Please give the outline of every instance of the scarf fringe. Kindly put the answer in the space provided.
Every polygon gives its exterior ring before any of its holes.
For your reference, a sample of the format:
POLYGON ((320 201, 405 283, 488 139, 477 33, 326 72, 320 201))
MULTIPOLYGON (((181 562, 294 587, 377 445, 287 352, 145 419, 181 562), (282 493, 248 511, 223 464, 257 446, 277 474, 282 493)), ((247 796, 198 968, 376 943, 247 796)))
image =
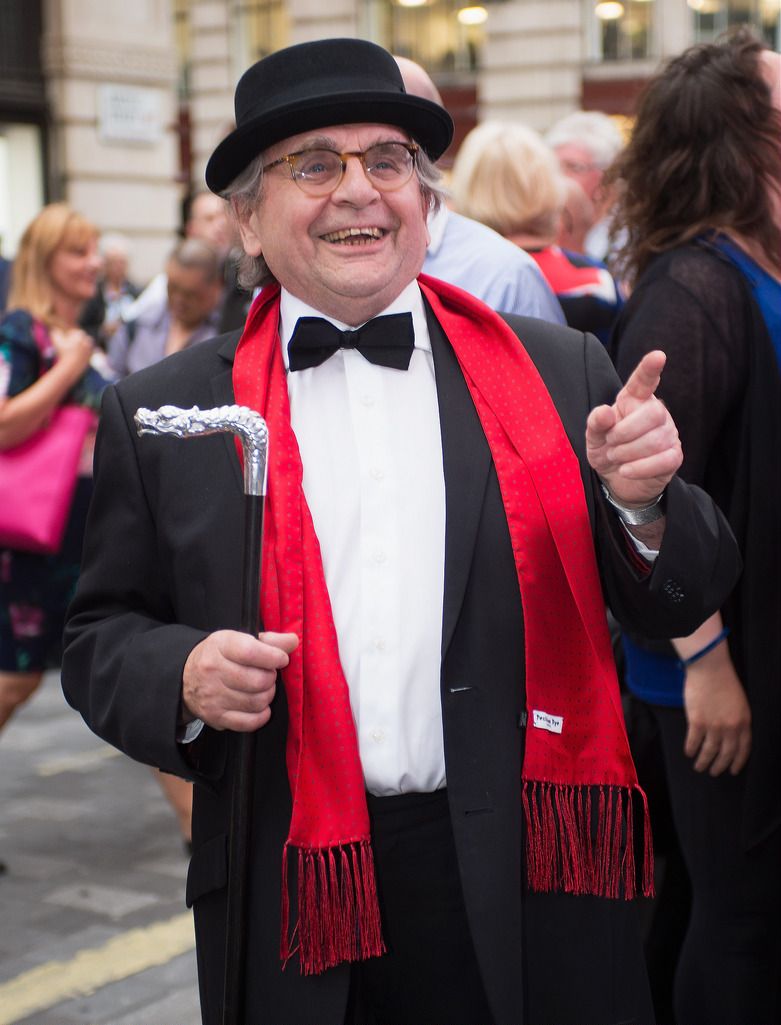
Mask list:
POLYGON ((541 892, 561 891, 569 894, 631 899, 639 893, 634 838, 634 792, 642 796, 643 840, 640 891, 646 898, 654 895, 652 842, 647 797, 639 786, 592 786, 523 781, 522 797, 526 834, 526 861, 528 885, 531 890, 541 892))
POLYGON ((284 847, 281 922, 281 957, 284 968, 294 953, 298 952, 301 972, 305 975, 318 974, 340 963, 364 960, 385 953, 376 887, 373 854, 369 840, 365 840, 327 848, 294 848, 289 842, 284 847), (290 868, 288 853, 291 848, 297 850, 297 920, 291 937, 289 901, 290 868))

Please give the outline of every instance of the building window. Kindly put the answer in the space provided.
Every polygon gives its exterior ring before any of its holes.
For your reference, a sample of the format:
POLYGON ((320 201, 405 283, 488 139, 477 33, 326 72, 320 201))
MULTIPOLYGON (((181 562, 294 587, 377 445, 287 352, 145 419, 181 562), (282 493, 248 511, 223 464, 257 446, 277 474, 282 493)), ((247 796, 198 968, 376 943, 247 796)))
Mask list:
POLYGON ((476 0, 375 0, 364 0, 361 33, 384 46, 395 54, 413 59, 434 76, 446 73, 473 72, 479 67, 484 36, 484 24, 490 16, 490 7, 476 0))
POLYGON ((7 257, 15 253, 19 240, 26 226, 40 210, 45 200, 43 174, 43 142, 42 131, 39 125, 0 122, 0 252, 7 257))
POLYGON ((590 58, 599 61, 622 61, 643 60, 657 56, 655 37, 655 20, 657 13, 655 0, 586 0, 587 15, 586 24, 590 26, 590 58))
POLYGON ((707 42, 713 40, 732 26, 742 24, 752 25, 771 48, 778 49, 781 41, 781 0, 686 0, 692 10, 694 39, 698 42, 707 42))
POLYGON ((177 54, 178 80, 178 88, 180 100, 184 101, 189 94, 189 86, 191 51, 190 16, 190 0, 173 0, 173 17, 174 39, 177 54))
POLYGON ((290 41, 289 36, 288 19, 284 0, 232 0, 230 20, 234 45, 236 66, 240 72, 264 57, 288 45, 290 41))

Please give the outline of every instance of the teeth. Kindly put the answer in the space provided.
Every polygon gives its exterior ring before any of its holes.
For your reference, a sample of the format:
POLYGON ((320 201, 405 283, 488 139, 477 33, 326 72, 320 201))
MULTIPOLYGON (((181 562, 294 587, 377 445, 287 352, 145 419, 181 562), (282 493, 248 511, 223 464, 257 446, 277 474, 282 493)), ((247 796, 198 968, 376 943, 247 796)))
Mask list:
POLYGON ((381 238, 383 233, 381 228, 376 227, 366 227, 362 228, 351 228, 333 232, 323 235, 323 239, 329 242, 335 242, 344 241, 350 238, 357 237, 369 237, 375 239, 381 238))

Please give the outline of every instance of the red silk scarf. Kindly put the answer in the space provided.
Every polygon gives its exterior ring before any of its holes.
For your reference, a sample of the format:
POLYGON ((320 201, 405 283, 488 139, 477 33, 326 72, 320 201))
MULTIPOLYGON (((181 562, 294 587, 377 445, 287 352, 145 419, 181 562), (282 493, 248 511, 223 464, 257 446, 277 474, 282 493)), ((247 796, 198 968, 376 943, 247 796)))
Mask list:
MULTIPOLYGON (((616 897, 636 895, 632 795, 637 789, 646 810, 642 892, 652 892, 652 870, 647 811, 629 751, 579 465, 551 399, 533 363, 510 328, 482 303, 454 287, 421 275, 419 284, 458 359, 494 459, 514 553, 524 614, 528 724, 522 773, 526 842, 526 875, 530 889, 616 897)), ((318 973, 341 962, 363 959, 383 953, 368 814, 358 745, 317 538, 302 488, 303 468, 291 422, 285 373, 278 335, 279 288, 265 288, 254 303, 236 353, 233 382, 236 401, 259 411, 267 421, 270 436, 267 505, 264 519, 262 617, 267 630, 295 632, 302 641, 282 674, 289 708, 287 768, 293 800, 292 819, 283 857, 281 956, 285 963, 297 948, 303 973, 318 973), (289 902, 292 853, 296 858, 297 920, 291 937, 289 902)))

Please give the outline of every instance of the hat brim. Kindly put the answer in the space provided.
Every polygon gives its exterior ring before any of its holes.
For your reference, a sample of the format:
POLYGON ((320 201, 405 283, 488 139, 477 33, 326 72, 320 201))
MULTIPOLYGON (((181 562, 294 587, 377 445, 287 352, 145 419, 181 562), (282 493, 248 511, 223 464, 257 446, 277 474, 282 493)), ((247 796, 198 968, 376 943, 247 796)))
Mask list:
POLYGON ((220 194, 241 174, 257 155, 283 139, 318 128, 344 124, 373 123, 393 125, 405 130, 422 148, 432 160, 437 160, 445 151, 453 138, 453 122, 445 109, 423 98, 403 93, 390 95, 386 92, 363 92, 324 96, 279 107, 250 120, 227 136, 217 147, 208 162, 205 175, 206 183, 210 190, 220 194))

